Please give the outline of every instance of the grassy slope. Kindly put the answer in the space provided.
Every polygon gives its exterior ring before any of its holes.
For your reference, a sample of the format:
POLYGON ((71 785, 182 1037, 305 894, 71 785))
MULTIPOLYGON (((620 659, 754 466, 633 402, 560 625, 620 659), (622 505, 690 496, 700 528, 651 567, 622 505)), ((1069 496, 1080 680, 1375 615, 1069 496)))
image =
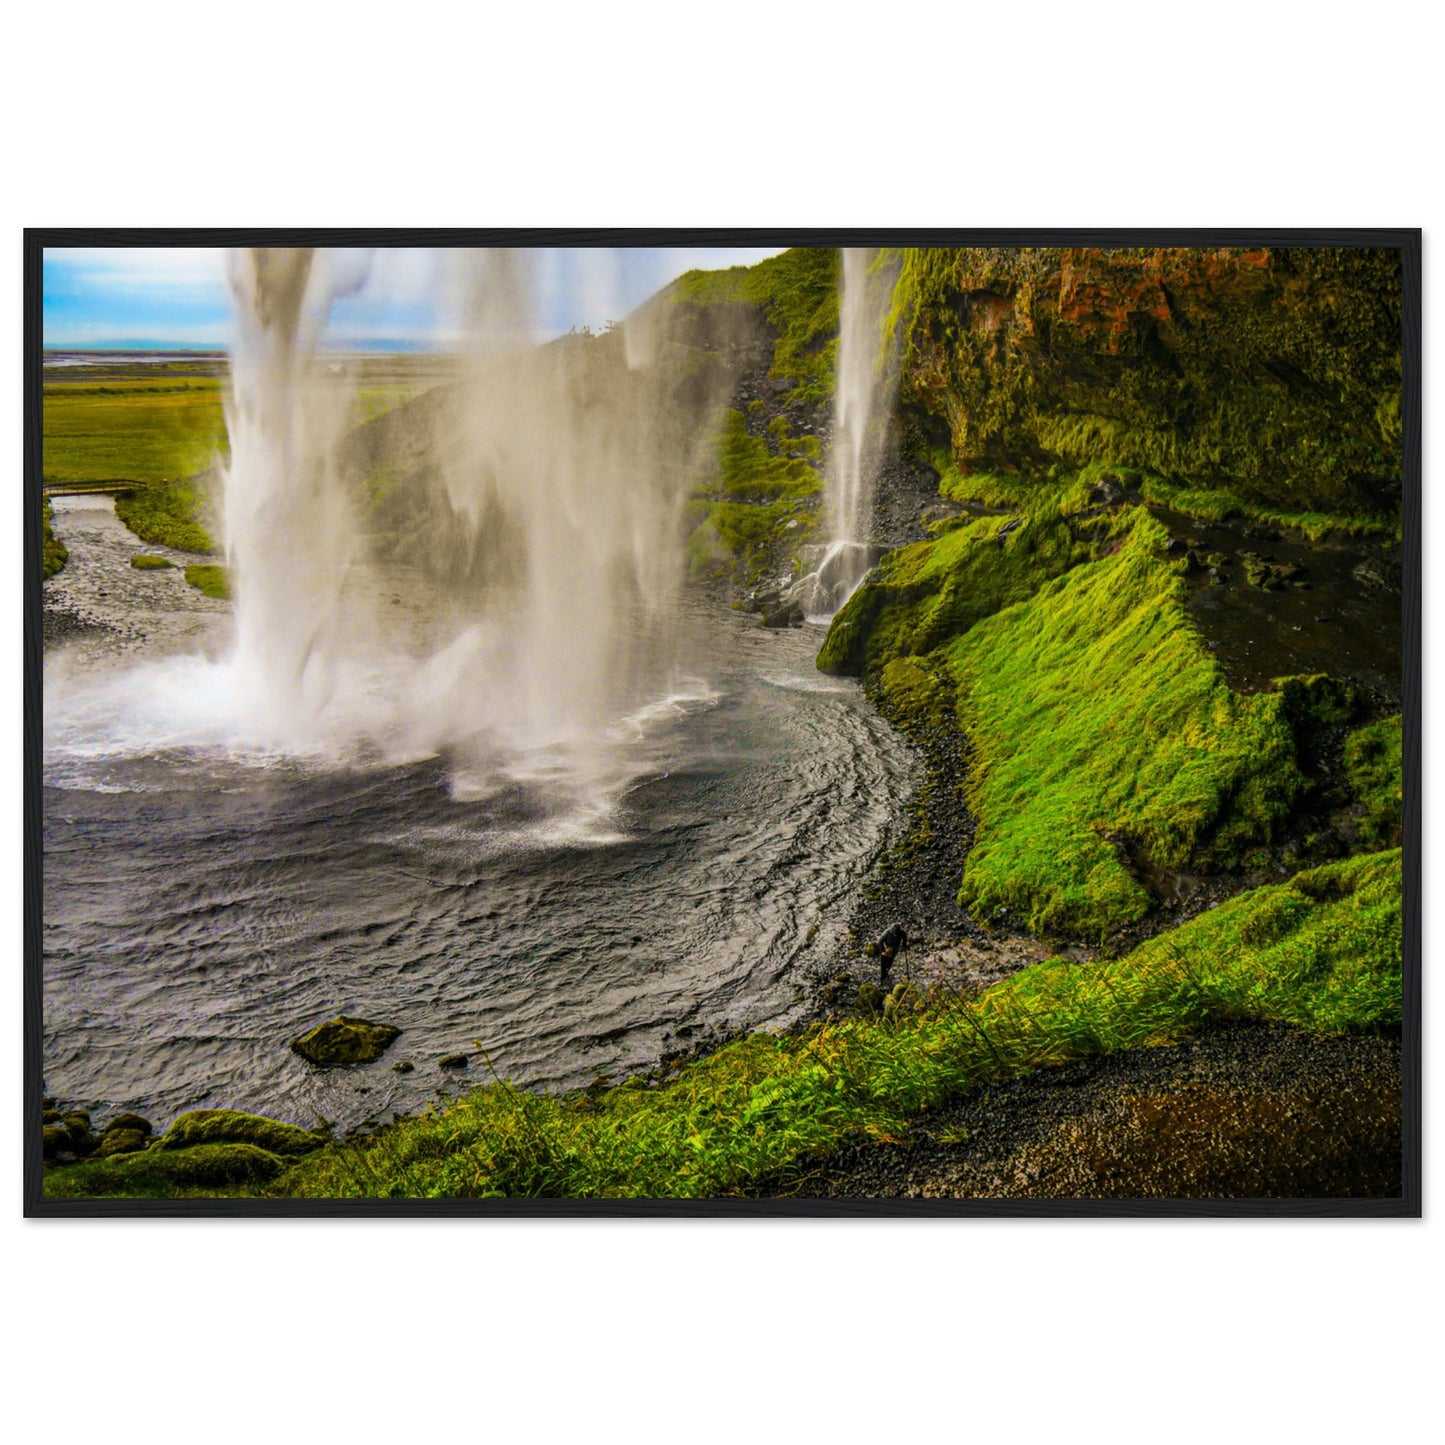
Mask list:
MULTIPOLYGON (((697 488, 689 507, 688 560, 693 576, 737 562, 751 580, 784 549, 810 539, 817 524, 817 500, 823 486, 818 438, 792 435, 787 418, 780 414, 752 432, 742 411, 728 411, 719 434, 717 473, 697 488)), ((826 402, 832 391, 838 327, 838 252, 827 248, 795 248, 750 267, 684 273, 663 295, 683 319, 717 308, 742 308, 764 316, 774 336, 770 377, 793 384, 772 400, 775 407, 826 402)), ((762 400, 751 403, 757 421, 767 412, 762 400)))
POLYGON ((675 305, 698 307, 745 306, 760 309, 776 335, 771 376, 796 383, 789 399, 814 402, 831 398, 839 321, 839 252, 830 248, 795 248, 751 266, 717 271, 689 271, 677 279, 666 293, 675 305))
POLYGON ((778 539, 786 531, 796 532, 800 542, 811 536, 817 522, 816 503, 824 483, 814 462, 820 445, 815 437, 792 438, 783 418, 770 428, 776 450, 748 431, 743 413, 732 409, 725 414, 717 445, 717 468, 714 477, 700 486, 689 504, 690 531, 687 546, 690 573, 695 576, 722 561, 737 560, 749 577, 754 577, 772 555, 778 539))

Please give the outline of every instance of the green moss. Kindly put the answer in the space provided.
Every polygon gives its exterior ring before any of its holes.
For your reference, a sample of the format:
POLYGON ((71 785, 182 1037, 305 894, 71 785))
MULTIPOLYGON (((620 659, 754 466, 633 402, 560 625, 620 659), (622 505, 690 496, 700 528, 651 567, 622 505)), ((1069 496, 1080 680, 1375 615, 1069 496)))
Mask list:
POLYGON ((156 1148, 51 1170, 44 1177, 44 1193, 50 1198, 116 1197, 208 1197, 235 1193, 255 1194, 276 1179, 286 1167, 286 1161, 267 1150, 245 1143, 211 1143, 172 1152, 156 1148))
POLYGON ((231 595, 227 570, 224 566, 215 564, 188 564, 184 570, 185 579, 188 584, 198 589, 206 596, 221 600, 228 600, 231 595))
POLYGON ((1255 251, 1181 248, 917 248, 900 251, 892 320, 904 336, 902 399, 947 426, 953 459, 965 470, 1045 470, 1100 461, 1152 474, 1188 491, 1219 491, 1318 531, 1394 517, 1400 484, 1401 276, 1398 252, 1357 248, 1310 248, 1255 251))
POLYGON ((701 307, 740 305, 759 308, 776 334, 771 376, 790 379, 797 383, 787 399, 800 402, 826 401, 832 393, 838 324, 839 252, 834 248, 801 248, 789 250, 750 267, 736 267, 719 271, 691 271, 678 278, 669 291, 674 304, 701 307))
POLYGON ((136 554, 130 560, 131 567, 140 570, 173 569, 175 564, 165 557, 153 554, 136 554))
POLYGON ((1150 898, 1125 861, 1167 868, 1233 864, 1248 846, 1269 840, 1304 784, 1295 762, 1294 739, 1279 695, 1236 696, 1187 620, 1180 569, 1153 556, 1168 534, 1138 509, 1121 550, 1045 585, 1034 599, 989 618, 941 650, 938 659, 959 688, 961 720, 976 746, 968 799, 979 824, 959 899, 983 919, 1002 909, 1037 932, 1102 936, 1147 912, 1150 898))
POLYGON ((1148 502, 1175 510, 1201 521, 1218 522, 1240 517, 1300 532, 1314 542, 1334 537, 1397 535, 1400 523, 1398 517, 1343 516, 1314 512, 1284 511, 1250 502, 1223 488, 1213 490, 1172 486, 1158 477, 1141 477, 1140 492, 1148 502))
POLYGON ((291 1043, 292 1050, 309 1061, 320 1066, 352 1065, 372 1062, 380 1058, 401 1033, 401 1029, 389 1024, 380 1024, 358 1018, 340 1016, 315 1027, 291 1043))
POLYGON ((55 537, 52 529, 53 519, 53 511, 49 500, 42 502, 42 575, 45 580, 62 570, 68 558, 68 549, 55 537))
POLYGON ((961 882, 960 902, 984 922, 1002 918, 1041 934, 1105 938, 1152 907, 1144 878, 1155 870, 1230 866, 1272 839, 1305 785, 1296 761, 1296 729, 1325 707, 1349 708, 1321 679, 1246 699, 1233 693, 1188 619, 1181 566, 1158 557, 1168 534, 1142 508, 1125 508, 1071 523, 1093 475, 1087 472, 1051 487, 997 476, 978 485, 996 503, 1002 498, 1022 504, 1006 536, 999 516, 972 520, 885 558, 877 581, 860 588, 834 622, 818 660, 822 669, 870 673, 879 680, 895 717, 920 730, 960 726, 973 744, 967 799, 978 827, 961 882), (957 698, 957 717, 940 720, 936 701, 957 698))
POLYGON ((892 657, 926 654, 949 638, 965 632, 983 618, 1031 596, 1043 582, 1098 554, 1100 541, 1082 538, 1069 526, 1057 496, 1030 498, 1027 511, 1012 519, 989 517, 961 521, 930 540, 901 548, 885 556, 875 578, 858 589, 836 617, 817 662, 823 671, 853 674, 880 668, 892 657))
POLYGON ((785 418, 776 418, 769 429, 779 450, 773 451, 764 439, 749 432, 743 412, 732 410, 725 413, 718 438, 715 474, 699 486, 688 510, 688 562, 693 575, 737 562, 754 577, 763 566, 810 537, 816 524, 815 503, 822 489, 822 476, 810 458, 816 453, 816 439, 791 437, 785 418))
POLYGON ((192 481, 138 487, 129 494, 116 496, 116 516, 142 541, 193 553, 212 554, 217 550, 211 535, 199 519, 205 501, 200 482, 192 481))
POLYGON ((1365 813, 1359 824, 1359 837, 1366 845, 1380 847, 1399 846, 1403 824, 1402 723, 1399 713, 1378 720, 1351 733, 1346 741, 1344 759, 1349 778, 1365 813))
POLYGON ((277 1155, 305 1154, 319 1147, 321 1141, 317 1135, 307 1130, 262 1116, 232 1110, 213 1109, 192 1111, 181 1115, 172 1124, 160 1141, 160 1147, 166 1149, 185 1149, 201 1144, 224 1142, 255 1145, 277 1155))

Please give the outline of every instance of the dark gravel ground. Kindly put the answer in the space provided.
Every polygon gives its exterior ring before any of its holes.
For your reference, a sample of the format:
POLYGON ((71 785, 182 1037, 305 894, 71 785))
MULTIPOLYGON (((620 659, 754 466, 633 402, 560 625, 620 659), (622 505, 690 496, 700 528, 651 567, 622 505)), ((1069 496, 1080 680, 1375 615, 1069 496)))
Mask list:
POLYGON ((1324 1038, 1273 1025, 1241 1023, 1213 1029, 1181 1044, 1138 1050, 1050 1070, 983 1090, 918 1118, 906 1143, 855 1142, 761 1192, 771 1195, 850 1198, 1239 1198, 1392 1198, 1401 1194, 1401 1051, 1398 1039, 1354 1037, 1324 1038))

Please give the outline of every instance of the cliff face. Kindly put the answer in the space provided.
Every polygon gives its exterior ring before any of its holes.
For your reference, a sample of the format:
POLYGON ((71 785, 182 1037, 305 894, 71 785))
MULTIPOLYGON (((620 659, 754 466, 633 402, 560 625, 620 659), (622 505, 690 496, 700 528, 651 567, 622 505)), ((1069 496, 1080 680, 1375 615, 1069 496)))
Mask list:
POLYGON ((1250 501, 1289 510, 1387 514, 1398 501, 1401 462, 1399 421, 1401 297, 1399 257, 1391 250, 1027 249, 904 250, 894 312, 904 353, 903 401, 928 417, 959 470, 1070 471, 1095 462, 1131 467, 1195 487, 1227 489, 1250 501))

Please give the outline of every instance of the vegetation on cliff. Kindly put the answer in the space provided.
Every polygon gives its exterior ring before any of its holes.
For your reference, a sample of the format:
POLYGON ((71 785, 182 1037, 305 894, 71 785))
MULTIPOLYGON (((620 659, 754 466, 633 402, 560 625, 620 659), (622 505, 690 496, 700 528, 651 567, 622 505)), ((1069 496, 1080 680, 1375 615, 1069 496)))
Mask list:
POLYGON ((1196 490, 1228 490, 1243 500, 1284 511, 1372 517, 1395 512, 1400 486, 1401 289, 1398 253, 1354 248, 1285 250, 922 248, 902 251, 892 318, 904 348, 903 400, 935 420, 960 470, 1019 470, 1038 476, 1100 462, 1132 467, 1196 490))
POLYGON ((686 319, 689 314, 717 308, 745 308, 760 312, 775 338, 770 378, 791 383, 786 399, 797 403, 824 402, 831 400, 839 321, 839 252, 834 248, 798 247, 751 266, 717 271, 692 270, 679 277, 662 295, 686 319))

